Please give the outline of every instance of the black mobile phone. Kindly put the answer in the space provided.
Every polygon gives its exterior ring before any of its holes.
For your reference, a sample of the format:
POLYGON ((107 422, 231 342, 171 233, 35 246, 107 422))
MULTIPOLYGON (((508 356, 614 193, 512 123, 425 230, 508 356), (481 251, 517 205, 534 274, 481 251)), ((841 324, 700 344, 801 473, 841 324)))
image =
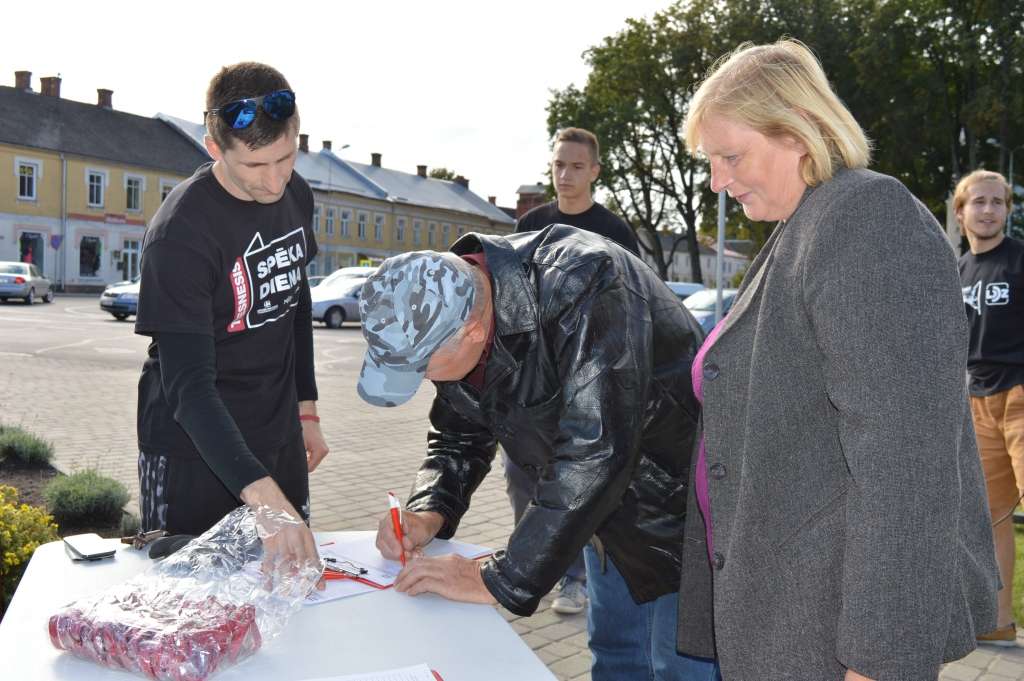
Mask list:
POLYGON ((63 539, 68 555, 74 560, 87 560, 92 561, 114 556, 116 548, 95 533, 68 536, 63 539))

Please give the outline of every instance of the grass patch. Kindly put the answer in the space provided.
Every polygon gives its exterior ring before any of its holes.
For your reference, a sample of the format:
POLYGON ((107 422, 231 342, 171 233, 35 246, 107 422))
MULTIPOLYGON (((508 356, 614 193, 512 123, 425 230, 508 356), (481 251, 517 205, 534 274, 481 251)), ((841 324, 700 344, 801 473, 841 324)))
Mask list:
POLYGON ((121 522, 124 505, 129 501, 129 493, 123 484, 94 470, 85 470, 66 476, 55 478, 46 488, 44 492, 48 510, 61 527, 78 527, 102 525, 117 525, 121 522))
POLYGON ((36 465, 49 464, 53 456, 53 447, 51 443, 17 426, 0 426, 0 460, 10 457, 23 463, 36 465))

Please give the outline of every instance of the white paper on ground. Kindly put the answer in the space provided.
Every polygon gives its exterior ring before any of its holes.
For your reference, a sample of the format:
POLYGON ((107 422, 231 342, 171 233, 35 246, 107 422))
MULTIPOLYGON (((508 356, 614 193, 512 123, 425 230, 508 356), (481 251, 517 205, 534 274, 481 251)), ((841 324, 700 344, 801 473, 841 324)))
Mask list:
POLYGON ((426 664, 415 666, 364 674, 345 675, 339 676, 321 677, 307 681, 435 681, 435 677, 426 664))

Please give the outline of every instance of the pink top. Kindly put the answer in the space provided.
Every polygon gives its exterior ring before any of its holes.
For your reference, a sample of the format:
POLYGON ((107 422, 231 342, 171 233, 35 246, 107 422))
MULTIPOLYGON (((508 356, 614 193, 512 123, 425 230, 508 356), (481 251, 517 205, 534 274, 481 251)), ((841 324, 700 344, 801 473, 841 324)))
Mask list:
MULTIPOLYGON (((713 553, 713 545, 712 522, 710 507, 706 452, 704 436, 701 434, 697 461, 695 469, 696 478, 694 482, 697 502, 704 520, 708 554, 710 559, 713 553)), ((715 342, 726 318, 722 318, 709 334, 695 356, 691 369, 691 379, 694 393, 698 401, 703 405, 703 367, 705 355, 715 342)))

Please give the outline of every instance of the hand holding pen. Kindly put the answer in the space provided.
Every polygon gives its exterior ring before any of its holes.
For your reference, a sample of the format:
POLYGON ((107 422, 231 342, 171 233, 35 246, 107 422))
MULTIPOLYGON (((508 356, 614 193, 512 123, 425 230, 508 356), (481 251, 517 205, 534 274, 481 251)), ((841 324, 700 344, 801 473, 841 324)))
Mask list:
POLYGON ((444 524, 443 516, 436 512, 430 511, 417 512, 405 510, 399 515, 399 527, 401 531, 401 539, 398 538, 390 504, 387 513, 381 517, 376 538, 376 547, 385 558, 392 560, 409 559, 431 541, 444 524))

